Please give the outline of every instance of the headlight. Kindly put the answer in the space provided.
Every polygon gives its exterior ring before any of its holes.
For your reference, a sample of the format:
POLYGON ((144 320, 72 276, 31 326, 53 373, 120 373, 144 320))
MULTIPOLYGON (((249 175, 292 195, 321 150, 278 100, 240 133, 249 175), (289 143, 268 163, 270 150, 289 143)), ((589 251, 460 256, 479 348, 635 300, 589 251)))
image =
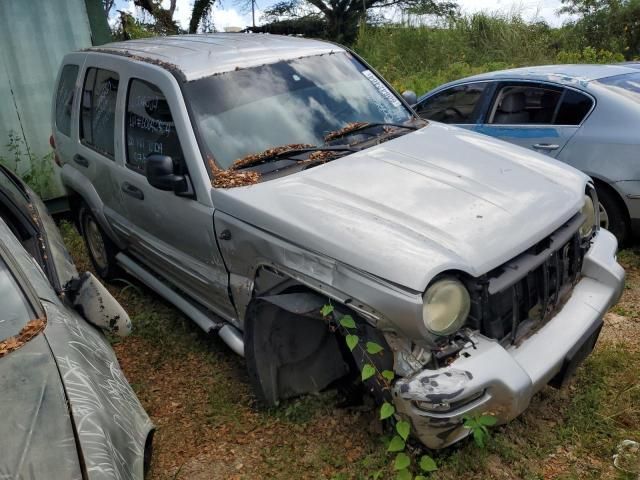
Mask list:
POLYGON ((591 236, 596 226, 596 210, 593 199, 588 193, 585 197, 585 202, 582 208, 581 212, 585 217, 584 221, 580 228, 579 232, 581 237, 584 238, 591 236))
POLYGON ((462 283, 454 279, 443 279, 436 282, 428 288, 423 297, 423 320, 427 329, 434 334, 442 336, 452 334, 461 328, 466 320, 470 310, 470 297, 468 292, 462 283))

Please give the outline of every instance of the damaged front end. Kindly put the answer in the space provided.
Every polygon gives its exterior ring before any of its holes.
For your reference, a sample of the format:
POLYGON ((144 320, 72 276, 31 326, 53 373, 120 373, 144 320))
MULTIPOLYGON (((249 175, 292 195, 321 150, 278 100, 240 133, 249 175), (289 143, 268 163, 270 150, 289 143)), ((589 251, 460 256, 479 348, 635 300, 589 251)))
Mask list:
MULTIPOLYGON (((395 382, 393 389, 394 400, 399 415, 411 421, 416 435, 428 448, 443 448, 460 440, 471 432, 463 426, 464 417, 491 414, 500 424, 511 420, 527 408, 534 394, 548 384, 558 387, 563 386, 594 347, 603 323, 602 316, 620 297, 625 273, 615 259, 616 239, 608 231, 601 231, 584 242, 577 230, 583 219, 577 215, 548 238, 517 258, 469 285, 472 304, 466 326, 431 352, 429 361, 424 368, 417 368, 395 382)), ((405 348, 404 353, 396 353, 396 366, 406 364, 402 357, 409 354, 405 348)))

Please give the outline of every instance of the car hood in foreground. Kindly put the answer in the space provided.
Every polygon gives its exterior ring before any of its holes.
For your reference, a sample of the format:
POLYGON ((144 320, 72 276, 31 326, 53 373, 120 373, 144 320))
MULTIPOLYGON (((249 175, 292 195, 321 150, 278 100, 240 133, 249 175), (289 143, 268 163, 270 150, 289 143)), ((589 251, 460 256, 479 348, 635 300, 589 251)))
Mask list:
POLYGON ((82 479, 74 436, 64 391, 57 367, 44 335, 41 333, 19 349, 0 359, 0 417, 3 425, 0 429, 0 478, 6 478, 26 480, 47 478, 56 479, 82 479))
POLYGON ((308 170, 248 187, 212 191, 214 205, 224 212, 289 241, 415 291, 423 291, 432 277, 445 270, 461 270, 475 276, 483 274, 517 255, 557 229, 582 207, 587 177, 573 168, 524 149, 468 131, 432 122, 421 130, 308 170))

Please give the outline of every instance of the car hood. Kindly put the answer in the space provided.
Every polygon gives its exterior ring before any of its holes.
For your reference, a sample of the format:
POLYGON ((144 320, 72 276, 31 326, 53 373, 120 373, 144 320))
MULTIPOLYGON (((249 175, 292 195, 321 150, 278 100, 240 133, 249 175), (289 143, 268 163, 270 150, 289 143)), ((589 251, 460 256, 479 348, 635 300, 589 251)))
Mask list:
POLYGON ((2 422, 0 429, 0 478, 8 478, 25 480, 46 478, 73 479, 81 479, 77 449, 64 391, 55 361, 44 335, 41 333, 19 349, 0 358, 0 415, 2 422))
POLYGON ((475 276, 483 274, 517 255, 557 229, 580 209, 584 200, 584 190, 588 177, 573 168, 522 148, 465 130, 432 122, 426 128, 308 170, 251 186, 225 190, 212 189, 213 204, 222 211, 291 242, 415 291, 423 291, 435 274, 448 270, 461 270, 475 276))

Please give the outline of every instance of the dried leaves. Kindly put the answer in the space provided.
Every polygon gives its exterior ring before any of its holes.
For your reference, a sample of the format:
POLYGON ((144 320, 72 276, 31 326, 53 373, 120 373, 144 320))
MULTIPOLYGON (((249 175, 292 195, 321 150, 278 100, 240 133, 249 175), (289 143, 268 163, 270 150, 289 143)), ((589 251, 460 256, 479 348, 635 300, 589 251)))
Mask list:
POLYGON ((320 151, 316 151, 311 153, 305 162, 305 163, 312 162, 321 162, 323 163, 338 157, 342 152, 327 150, 322 150, 320 151))
POLYGON ((362 128, 369 124, 367 122, 351 122, 346 125, 342 128, 338 130, 331 132, 324 137, 324 141, 328 142, 341 137, 351 132, 362 128))
POLYGON ((0 358, 18 349, 42 331, 46 324, 46 319, 35 319, 28 322, 20 331, 16 336, 9 337, 0 343, 0 358))
POLYGON ((247 166, 254 165, 267 158, 294 150, 311 148, 315 148, 315 145, 305 144, 287 144, 265 150, 259 153, 251 154, 234 161, 229 170, 236 170, 247 166))
POLYGON ((229 169, 222 169, 209 157, 208 162, 213 175, 212 186, 215 188, 231 188, 256 184, 260 181, 261 176, 259 172, 253 171, 248 171, 242 172, 229 169))
POLYGON ((312 148, 316 146, 308 144, 289 144, 271 148, 259 153, 248 155, 237 160, 227 169, 223 169, 218 166, 212 158, 208 157, 208 162, 213 175, 212 186, 216 188, 231 188, 252 185, 259 182, 261 178, 261 173, 254 171, 238 171, 239 169, 260 163, 264 159, 270 158, 276 155, 294 150, 312 148))

